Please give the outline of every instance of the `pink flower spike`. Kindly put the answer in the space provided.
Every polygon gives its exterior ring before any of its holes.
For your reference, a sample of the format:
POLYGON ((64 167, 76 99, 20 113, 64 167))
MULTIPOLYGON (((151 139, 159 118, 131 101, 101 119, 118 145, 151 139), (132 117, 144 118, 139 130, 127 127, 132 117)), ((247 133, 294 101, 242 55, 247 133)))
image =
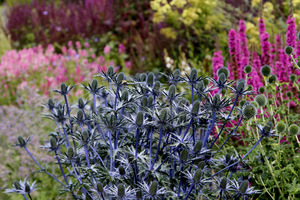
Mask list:
POLYGON ((106 45, 104 48, 103 52, 105 53, 103 54, 109 54, 111 49, 110 46, 106 45))

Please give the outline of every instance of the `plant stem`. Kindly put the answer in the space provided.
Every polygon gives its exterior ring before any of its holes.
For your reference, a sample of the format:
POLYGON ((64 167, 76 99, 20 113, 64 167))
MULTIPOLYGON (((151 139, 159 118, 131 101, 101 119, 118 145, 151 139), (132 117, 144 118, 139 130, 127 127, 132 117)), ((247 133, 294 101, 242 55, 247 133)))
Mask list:
POLYGON ((151 166, 150 170, 152 170, 155 163, 158 157, 159 152, 162 139, 163 130, 162 132, 162 130, 164 129, 160 128, 160 132, 159 141, 157 148, 156 155, 151 166))
POLYGON ((55 151, 56 158, 58 162, 59 166, 64 178, 67 185, 69 188, 69 184, 65 174, 62 167, 60 160, 58 156, 57 151, 55 151))
POLYGON ((205 147, 207 141, 214 125, 216 117, 216 111, 213 112, 213 117, 211 121, 210 127, 205 134, 204 140, 203 143, 203 147, 205 147))

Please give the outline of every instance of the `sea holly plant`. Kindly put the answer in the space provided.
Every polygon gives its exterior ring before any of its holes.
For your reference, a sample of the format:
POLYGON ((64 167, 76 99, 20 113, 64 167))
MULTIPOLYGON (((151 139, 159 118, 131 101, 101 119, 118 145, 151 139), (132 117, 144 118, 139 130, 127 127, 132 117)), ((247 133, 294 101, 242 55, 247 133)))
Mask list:
MULTIPOLYGON (((73 87, 62 84, 60 91, 54 90, 63 97, 63 101, 57 102, 50 99, 44 106, 49 113, 44 116, 54 121, 56 126, 50 134, 49 140, 42 147, 54 155, 61 174, 52 174, 48 168, 43 166, 30 153, 29 141, 19 137, 17 145, 26 151, 42 172, 53 178, 61 187, 61 195, 65 194, 77 199, 189 199, 209 198, 216 199, 246 198, 260 191, 248 186, 249 182, 240 175, 240 170, 247 170, 245 163, 247 157, 263 139, 273 135, 273 126, 271 122, 258 127, 254 135, 260 134, 259 138, 247 153, 243 155, 235 154, 226 154, 221 147, 227 144, 227 140, 221 144, 218 139, 219 135, 229 138, 237 134, 237 130, 241 124, 256 116, 258 110, 249 102, 244 102, 243 106, 238 106, 237 100, 253 94, 246 88, 245 80, 234 82, 227 81, 228 74, 220 73, 217 80, 204 77, 199 77, 196 69, 192 69, 190 74, 183 76, 178 72, 172 76, 165 75, 173 80, 166 80, 171 85, 164 84, 155 76, 162 74, 154 73, 145 73, 130 77, 122 73, 116 73, 111 66, 106 72, 99 73, 96 77, 102 77, 108 84, 101 86, 96 78, 89 84, 83 86, 86 92, 90 94, 91 100, 84 100, 80 98, 73 105, 68 102, 68 97, 73 87), (238 119, 233 131, 228 133, 224 125, 238 119), (185 93, 181 93, 176 89, 180 86, 188 88, 185 93), (228 91, 224 93, 219 91, 225 87, 228 91)), ((14 189, 8 191, 23 195, 25 199, 30 198, 29 193, 19 192, 18 186, 14 185, 14 189)))

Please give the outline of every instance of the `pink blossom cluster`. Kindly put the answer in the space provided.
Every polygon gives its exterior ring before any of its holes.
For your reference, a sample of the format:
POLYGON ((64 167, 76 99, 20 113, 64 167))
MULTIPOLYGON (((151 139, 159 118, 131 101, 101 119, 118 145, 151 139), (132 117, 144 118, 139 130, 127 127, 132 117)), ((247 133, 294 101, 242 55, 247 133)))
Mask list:
MULTIPOLYGON (((15 50, 8 51, 2 56, 0 64, 0 82, 1 80, 0 93, 2 94, 2 98, 15 95, 17 90, 23 90, 28 87, 46 95, 49 95, 49 90, 57 88, 63 82, 70 84, 75 84, 80 83, 86 80, 91 80, 93 76, 102 70, 105 71, 108 66, 115 66, 114 61, 106 58, 105 54, 109 53, 109 47, 104 47, 104 55, 96 56, 93 48, 89 48, 89 44, 86 43, 82 46, 80 42, 73 43, 69 41, 68 45, 61 48, 61 53, 56 53, 53 45, 50 45, 45 49, 41 46, 25 49, 19 51, 15 50)), ((125 51, 125 47, 121 45, 118 51, 123 52, 125 51)))
MULTIPOLYGON (((247 38, 245 32, 246 31, 245 22, 241 20, 239 24, 238 34, 234 29, 229 30, 228 37, 229 52, 230 58, 227 64, 227 66, 230 72, 230 79, 235 80, 245 78, 245 74, 243 71, 244 67, 248 64, 252 66, 252 72, 248 76, 248 80, 247 84, 252 85, 255 91, 260 87, 264 85, 264 81, 259 69, 264 65, 269 65, 272 69, 272 73, 276 75, 279 82, 289 82, 289 76, 293 73, 300 76, 300 71, 292 67, 290 58, 284 53, 285 44, 282 44, 282 35, 276 35, 274 44, 271 44, 269 34, 266 30, 265 24, 263 19, 260 19, 258 25, 261 47, 261 52, 252 51, 251 55, 247 47, 247 38)), ((300 57, 300 42, 296 40, 296 29, 295 18, 287 18, 286 44, 295 48, 295 55, 300 57)), ((215 60, 223 60, 220 52, 216 52, 214 55, 212 64, 214 73, 220 68, 219 62, 215 60)), ((291 89, 291 84, 288 89, 291 89)))

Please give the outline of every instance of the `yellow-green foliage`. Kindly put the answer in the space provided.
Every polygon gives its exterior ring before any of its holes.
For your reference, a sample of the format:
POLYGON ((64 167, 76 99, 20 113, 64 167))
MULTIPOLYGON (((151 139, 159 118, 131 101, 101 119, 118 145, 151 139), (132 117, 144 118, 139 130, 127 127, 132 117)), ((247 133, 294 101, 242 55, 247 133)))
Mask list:
POLYGON ((151 7, 154 11, 153 20, 154 23, 160 23, 162 22, 167 24, 167 27, 162 28, 161 31, 162 34, 171 39, 176 39, 178 33, 182 25, 192 28, 193 32, 199 37, 203 31, 209 31, 213 27, 215 29, 219 27, 224 19, 224 15, 220 12, 216 12, 217 6, 217 0, 173 0, 169 2, 169 4, 167 0, 151 0, 151 7))
MULTIPOLYGON (((278 15, 279 5, 276 4, 276 5, 270 2, 265 2, 262 6, 262 16, 265 22, 267 33, 268 31, 273 39, 275 35, 271 33, 275 33, 283 35, 284 35, 286 30, 286 18, 289 14, 290 8, 290 0, 285 0, 285 1, 282 6, 283 6, 283 12, 281 12, 281 15, 278 15), (277 15, 274 14, 277 13, 277 15)), ((255 15, 257 16, 251 18, 251 21, 247 21, 246 24, 246 33, 249 39, 248 42, 249 45, 259 47, 260 42, 259 40, 258 23, 260 16, 261 15, 255 15)), ((296 24, 299 28, 300 24, 300 0, 294 0, 292 1, 293 7, 293 16, 296 20, 296 24)), ((260 12, 261 6, 261 0, 252 0, 251 5, 252 9, 260 12)))
MULTIPOLYGON (((6 51, 7 51, 12 49, 11 44, 9 39, 4 33, 2 28, 0 28, 0 56, 4 55, 6 51)), ((0 27, 4 27, 2 26, 3 24, 3 20, 4 20, 1 14, 0 25, 0 27)), ((4 12, 3 11, 3 7, 1 5, 0 7, 0 13, 4 12)))

